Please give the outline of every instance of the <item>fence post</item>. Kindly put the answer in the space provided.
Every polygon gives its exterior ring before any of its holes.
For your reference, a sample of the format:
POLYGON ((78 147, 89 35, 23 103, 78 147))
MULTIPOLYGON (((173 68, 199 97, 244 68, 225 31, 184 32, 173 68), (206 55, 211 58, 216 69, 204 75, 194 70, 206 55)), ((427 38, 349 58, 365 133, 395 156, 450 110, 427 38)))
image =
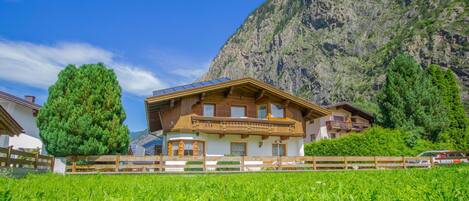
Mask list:
POLYGON ((38 167, 39 153, 39 148, 38 148, 36 153, 35 156, 34 165, 34 169, 36 169, 37 171, 38 167))
POLYGON ((278 166, 279 170, 282 170, 282 156, 279 155, 278 160, 278 165, 279 167, 278 166))
POLYGON ((316 163, 316 159, 314 155, 312 158, 313 168, 313 170, 317 170, 316 163))
POLYGON ((75 156, 71 157, 73 158, 72 167, 72 172, 76 172, 76 163, 77 157, 75 156))
POLYGON ((429 165, 431 169, 434 165, 434 160, 433 156, 430 156, 430 164, 429 165))
POLYGON ((405 170, 407 168, 406 165, 406 160, 405 156, 402 156, 402 166, 405 170))
POLYGON ((344 169, 347 170, 348 169, 348 165, 347 161, 346 156, 343 157, 344 163, 344 169))
POLYGON ((378 157, 374 156, 374 161, 375 169, 378 169, 378 163, 377 158, 378 157))
POLYGON ((120 157, 120 155, 116 155, 115 158, 115 172, 119 172, 120 157))
POLYGON ((207 171, 206 166, 206 155, 204 152, 203 157, 203 172, 206 172, 207 171))
POLYGON ((160 153, 159 164, 159 172, 163 172, 163 163, 164 163, 163 159, 163 155, 164 154, 160 153))
POLYGON ((9 146, 8 149, 6 158, 6 162, 4 163, 6 163, 6 167, 10 167, 10 162, 11 154, 13 147, 14 146, 9 146))
POLYGON ((55 157, 53 156, 51 156, 50 159, 51 160, 50 164, 50 168, 51 172, 54 172, 55 161, 55 157))
POLYGON ((241 159, 241 171, 245 171, 245 156, 243 155, 241 159))

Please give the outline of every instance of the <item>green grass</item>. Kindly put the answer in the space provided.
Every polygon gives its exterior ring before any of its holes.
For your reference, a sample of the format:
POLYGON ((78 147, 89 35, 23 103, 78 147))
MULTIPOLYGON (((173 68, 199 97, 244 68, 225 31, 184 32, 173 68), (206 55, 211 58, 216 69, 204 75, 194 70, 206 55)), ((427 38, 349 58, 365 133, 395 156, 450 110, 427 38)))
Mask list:
POLYGON ((327 172, 286 173, 259 173, 237 174, 199 175, 158 175, 154 174, 144 175, 76 175, 62 176, 49 174, 41 175, 30 175, 23 179, 0 178, 0 200, 20 200, 238 200, 379 200, 469 200, 469 166, 456 166, 442 168, 401 170, 367 171, 327 172))

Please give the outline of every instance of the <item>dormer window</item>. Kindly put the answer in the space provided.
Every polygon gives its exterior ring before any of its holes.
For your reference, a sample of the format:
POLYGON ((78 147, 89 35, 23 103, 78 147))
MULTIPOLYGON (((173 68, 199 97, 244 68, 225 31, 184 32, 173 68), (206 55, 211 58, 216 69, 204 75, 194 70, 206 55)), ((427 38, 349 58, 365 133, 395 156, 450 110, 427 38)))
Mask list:
POLYGON ((215 104, 203 104, 203 116, 206 117, 214 117, 215 115, 215 104))

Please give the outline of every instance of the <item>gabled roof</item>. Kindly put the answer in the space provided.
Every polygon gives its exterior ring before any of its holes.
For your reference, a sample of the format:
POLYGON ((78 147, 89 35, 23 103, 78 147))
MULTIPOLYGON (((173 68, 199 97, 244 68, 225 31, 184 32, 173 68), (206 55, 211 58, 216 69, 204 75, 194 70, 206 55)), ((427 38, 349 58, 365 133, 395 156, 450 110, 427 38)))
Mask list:
POLYGON ((249 77, 233 80, 229 80, 225 78, 215 81, 206 81, 211 84, 192 85, 189 87, 184 88, 172 87, 179 89, 172 91, 166 91, 166 93, 161 93, 157 91, 157 95, 146 98, 145 102, 148 104, 156 103, 173 99, 181 97, 199 94, 206 92, 211 91, 227 88, 234 86, 242 85, 246 84, 250 84, 262 89, 271 94, 278 97, 289 100, 294 103, 302 107, 310 109, 314 111, 317 115, 322 116, 330 115, 330 111, 318 105, 306 100, 288 93, 275 87, 271 85, 255 79, 249 77))
POLYGON ((339 107, 350 112, 355 115, 357 115, 366 119, 373 123, 374 119, 374 115, 373 114, 359 108, 347 102, 340 102, 338 103, 326 106, 325 107, 329 109, 339 107))
POLYGON ((30 102, 22 98, 20 98, 16 96, 12 95, 2 91, 0 91, 0 98, 13 102, 14 102, 25 107, 38 111, 41 107, 40 105, 30 102))
MULTIPOLYGON (((4 108, 0 105, 0 131, 4 130, 2 129, 6 130, 7 134, 11 136, 16 135, 18 135, 23 132, 23 128, 16 122, 4 108)), ((0 135, 4 133, 0 132, 0 135)))

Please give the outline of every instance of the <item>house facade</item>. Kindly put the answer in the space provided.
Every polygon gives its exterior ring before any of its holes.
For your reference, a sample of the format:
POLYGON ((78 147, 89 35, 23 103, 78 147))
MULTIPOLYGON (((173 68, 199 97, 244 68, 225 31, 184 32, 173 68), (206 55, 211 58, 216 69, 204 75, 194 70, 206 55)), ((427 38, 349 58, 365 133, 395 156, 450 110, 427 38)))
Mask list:
POLYGON ((0 135, 0 146, 7 147, 12 145, 14 149, 18 149, 27 151, 36 150, 39 148, 41 152, 44 152, 43 144, 39 136, 39 130, 36 124, 36 116, 41 106, 35 103, 35 96, 25 96, 25 98, 20 98, 12 95, 5 92, 0 91, 0 105, 11 117, 14 121, 18 123, 22 128, 21 133, 14 135, 0 135))
POLYGON ((328 110, 303 99, 292 95, 263 82, 250 78, 231 80, 227 78, 216 79, 162 90, 154 91, 152 97, 148 97, 145 101, 148 124, 150 133, 160 133, 163 142, 161 146, 162 154, 172 156, 199 156, 203 155, 212 156, 242 155, 247 156, 304 156, 303 147, 307 122, 331 114, 328 110))
POLYGON ((359 132, 371 127, 374 121, 373 115, 349 103, 345 102, 338 103, 324 107, 333 113, 332 114, 321 118, 315 119, 307 123, 305 142, 309 142, 316 141, 323 139, 332 138, 337 138, 346 135, 351 132, 359 132))

